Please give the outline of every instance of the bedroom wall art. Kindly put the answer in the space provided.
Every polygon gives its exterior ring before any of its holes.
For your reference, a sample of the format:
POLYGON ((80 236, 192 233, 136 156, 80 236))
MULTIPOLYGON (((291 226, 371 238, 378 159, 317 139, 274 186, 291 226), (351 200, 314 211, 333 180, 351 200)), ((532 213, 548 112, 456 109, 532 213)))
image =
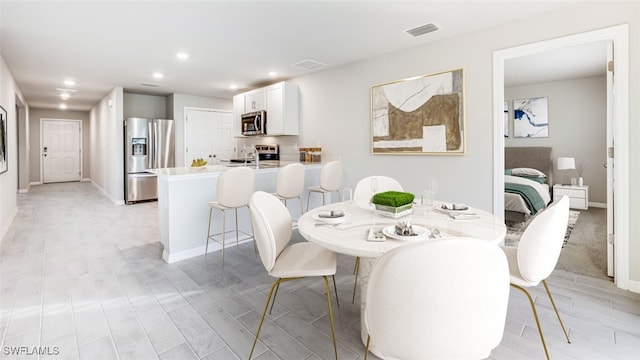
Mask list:
POLYGON ((8 163, 7 165, 8 160, 7 147, 8 149, 7 140, 7 122, 8 122, 6 110, 0 105, 0 175, 8 170, 8 163))
POLYGON ((519 138, 531 138, 548 137, 548 101, 547 97, 538 97, 534 98, 513 100, 514 116, 514 137, 519 138))
POLYGON ((456 70, 406 79, 371 87, 371 104, 372 154, 429 154, 438 155, 443 154, 464 155, 466 150, 465 139, 463 76, 463 69, 456 70))

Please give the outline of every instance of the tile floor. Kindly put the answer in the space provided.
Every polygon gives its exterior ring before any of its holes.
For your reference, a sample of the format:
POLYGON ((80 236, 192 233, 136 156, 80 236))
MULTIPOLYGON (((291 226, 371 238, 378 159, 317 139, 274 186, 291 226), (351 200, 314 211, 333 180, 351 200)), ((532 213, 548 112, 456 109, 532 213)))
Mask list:
MULTIPOLYGON (((155 202, 126 206, 114 206, 89 182, 33 186, 29 194, 18 194, 19 213, 0 246, 0 359, 246 359, 271 280, 255 255, 251 244, 230 248, 226 251, 224 272, 219 265, 219 255, 215 253, 172 264, 162 262, 155 202)), ((533 289, 552 359, 640 359, 640 295, 619 290, 610 282, 557 270, 548 281, 572 338, 572 344, 566 344, 543 289, 533 289)), ((272 314, 267 318, 254 356, 258 359, 331 359, 333 355, 322 280, 309 279, 283 284, 272 314)), ((502 343, 491 354, 491 359, 542 359, 544 355, 528 303, 521 292, 512 289, 505 334, 502 343)), ((337 279, 341 305, 339 310, 334 307, 341 359, 362 359, 364 349, 359 337, 359 307, 349 303, 353 278, 353 258, 340 255, 337 279)))

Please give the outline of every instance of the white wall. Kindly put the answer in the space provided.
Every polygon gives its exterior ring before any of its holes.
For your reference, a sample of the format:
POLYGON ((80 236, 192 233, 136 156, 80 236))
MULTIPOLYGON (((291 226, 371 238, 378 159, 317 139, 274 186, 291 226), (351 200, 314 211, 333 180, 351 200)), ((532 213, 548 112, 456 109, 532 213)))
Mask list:
MULTIPOLYGON (((505 98, 509 103, 509 115, 510 137, 505 140, 505 146, 550 146, 553 150, 552 156, 555 165, 556 158, 562 156, 574 157, 576 161, 576 167, 581 168, 585 184, 589 186, 589 201, 606 204, 606 170, 603 166, 606 161, 606 76, 601 76, 534 84, 530 85, 505 88, 505 98), (548 97, 549 134, 548 138, 513 138, 513 100, 530 98, 533 97, 548 97)), ((554 166, 553 178, 555 183, 568 183, 570 177, 578 177, 576 172, 558 171, 554 166)))
POLYGON ((7 140, 6 149, 8 157, 8 170, 0 175, 0 242, 4 238, 14 217, 17 213, 16 200, 18 189, 18 156, 16 110, 16 97, 19 98, 20 102, 26 105, 26 102, 15 82, 15 81, 1 54, 0 55, 0 105, 6 110, 8 122, 7 123, 7 140))
MULTIPOLYGON (((431 177, 438 178, 440 185, 439 198, 462 202, 491 211, 493 198, 502 194, 493 194, 493 160, 492 63, 493 51, 625 23, 630 23, 630 99, 637 99, 640 95, 639 21, 640 5, 636 2, 608 2, 604 3, 579 3, 560 10, 501 26, 436 42, 404 51, 315 73, 291 80, 300 86, 300 144, 320 144, 324 152, 341 155, 345 165, 345 186, 354 186, 358 179, 373 174, 393 176, 401 182, 407 191, 416 193, 423 190, 431 177), (371 86, 414 76, 441 72, 458 68, 464 69, 464 76, 467 155, 461 156, 445 156, 371 155, 370 94, 371 86)), ((640 282, 640 223, 629 223, 630 243, 630 279, 640 282)), ((630 141, 630 179, 640 176, 640 163, 637 157, 640 152, 640 141, 630 141)), ((640 188, 632 187, 630 193, 630 219, 640 218, 640 188)), ((630 101, 630 119, 638 119, 640 115, 640 102, 630 101)), ((640 135, 640 123, 631 120, 629 135, 633 140, 640 135)))
POLYGON ((185 166, 184 151, 185 144, 184 141, 185 136, 184 119, 185 114, 184 107, 207 108, 217 110, 222 110, 233 111, 233 103, 231 99, 226 99, 180 94, 173 94, 167 97, 167 116, 175 121, 175 155, 176 161, 175 166, 180 167, 185 166))
POLYGON ((90 172, 92 181, 113 203, 124 204, 123 145, 123 87, 116 87, 95 106, 90 110, 90 172))
POLYGON ((30 147, 29 156, 30 176, 30 183, 36 184, 41 182, 41 119, 53 119, 82 120, 82 139, 83 153, 82 160, 83 164, 82 173, 83 178, 90 178, 90 166, 89 162, 90 158, 89 143, 90 124, 88 111, 76 111, 49 109, 37 109, 31 108, 29 119, 29 137, 30 147))

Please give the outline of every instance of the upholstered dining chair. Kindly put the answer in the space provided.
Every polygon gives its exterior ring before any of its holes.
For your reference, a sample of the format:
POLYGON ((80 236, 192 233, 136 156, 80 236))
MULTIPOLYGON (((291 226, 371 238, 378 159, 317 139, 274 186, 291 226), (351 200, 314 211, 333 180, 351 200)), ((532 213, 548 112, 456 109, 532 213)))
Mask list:
POLYGON ((342 182, 343 171, 342 162, 338 160, 334 160, 323 165, 320 171, 320 181, 319 185, 308 187, 307 204, 307 212, 309 209, 309 202, 311 193, 320 193, 322 196, 323 205, 325 205, 325 193, 337 192, 339 197, 340 195, 339 189, 342 182))
POLYGON ((205 249, 205 257, 208 251, 209 240, 216 240, 215 236, 221 236, 222 253, 221 266, 224 267, 224 255, 226 235, 227 233, 225 211, 234 209, 235 213, 235 223, 236 247, 239 241, 239 234, 247 235, 242 240, 253 238, 253 235, 239 230, 238 225, 238 208, 247 207, 249 203, 250 196, 254 192, 255 176, 254 170, 248 167, 238 167, 226 170, 219 175, 217 185, 217 200, 207 202, 210 208, 207 239, 205 249), (220 211, 222 216, 222 227, 221 232, 212 234, 211 227, 212 214, 214 209, 220 211))
POLYGON ((274 195, 261 191, 256 191, 251 197, 249 206, 254 235, 261 261, 270 276, 277 278, 273 283, 268 294, 249 357, 251 359, 269 304, 273 296, 273 306, 279 285, 284 282, 298 279, 304 277, 320 276, 324 278, 329 318, 333 340, 334 351, 336 359, 338 358, 329 284, 327 277, 332 276, 336 295, 336 302, 339 307, 335 277, 337 263, 336 254, 316 244, 308 242, 300 242, 289 245, 292 233, 291 220, 290 214, 282 202, 274 195))
MULTIPOLYGON (((353 201, 356 203, 369 203, 372 197, 375 195, 370 186, 372 179, 376 179, 378 188, 377 192, 394 191, 403 191, 403 188, 399 182, 393 178, 385 176, 370 176, 362 179, 358 182, 354 190, 353 201)), ((352 298, 352 302, 354 304, 357 287, 357 282, 360 258, 356 256, 356 260, 354 268, 354 282, 352 298)))
POLYGON ((500 344, 504 331, 509 295, 509 269, 506 257, 500 247, 485 240, 469 238, 448 238, 411 243, 390 251, 380 258, 371 272, 366 292, 363 322, 367 332, 365 359, 367 359, 370 347, 385 358, 410 360, 419 359, 485 359, 500 344))
POLYGON ((549 359, 549 355, 532 295, 525 289, 537 285, 542 282, 568 343, 571 343, 568 335, 546 281, 547 277, 552 273, 557 263, 561 251, 568 222, 570 202, 568 196, 564 196, 540 213, 532 220, 521 236, 517 247, 502 247, 509 261, 511 286, 525 293, 530 303, 537 326, 546 357, 549 359))
POLYGON ((280 168, 276 176, 276 190, 275 194, 280 200, 284 201, 285 207, 288 199, 298 198, 300 209, 300 215, 304 214, 301 196, 304 190, 305 176, 305 172, 304 165, 297 163, 292 163, 280 168))

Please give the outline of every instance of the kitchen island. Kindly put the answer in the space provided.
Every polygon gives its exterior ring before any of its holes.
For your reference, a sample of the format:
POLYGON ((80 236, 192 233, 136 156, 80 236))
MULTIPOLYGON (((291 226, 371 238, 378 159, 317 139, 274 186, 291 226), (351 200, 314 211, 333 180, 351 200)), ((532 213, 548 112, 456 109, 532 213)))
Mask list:
MULTIPOLYGON (((259 165, 251 164, 235 164, 223 163, 197 168, 184 167, 176 168, 153 169, 152 172, 158 175, 158 193, 159 235, 164 248, 162 256, 167 264, 205 254, 207 226, 209 220, 209 202, 217 199, 217 181, 220 174, 233 167, 246 166, 255 169, 255 191, 275 192, 276 175, 280 167, 284 166, 292 161, 261 161, 259 165)), ((322 163, 305 163, 305 187, 319 184, 319 174, 322 163)), ((249 213, 247 208, 240 208, 238 212, 239 229, 247 233, 252 233, 249 213)), ((235 246, 235 218, 230 212, 226 219, 226 229, 234 230, 226 234, 226 246, 235 246)), ((293 218, 297 219, 300 215, 300 206, 295 198, 287 203, 293 218)), ((212 230, 217 233, 221 230, 221 217, 219 212, 214 212, 212 220, 212 230)), ((209 245, 209 252, 219 251, 222 245, 212 240, 209 245)), ((322 202, 321 196, 311 196, 312 207, 320 206, 322 202)), ((304 191, 302 200, 306 207, 307 191, 304 191)))

